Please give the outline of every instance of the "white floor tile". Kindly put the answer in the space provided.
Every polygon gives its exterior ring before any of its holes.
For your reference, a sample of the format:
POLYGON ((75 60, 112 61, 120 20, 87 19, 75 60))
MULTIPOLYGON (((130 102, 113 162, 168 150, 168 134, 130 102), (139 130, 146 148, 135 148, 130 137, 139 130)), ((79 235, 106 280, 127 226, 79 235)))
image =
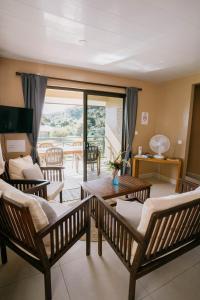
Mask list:
MULTIPOLYGON (((127 300, 128 296, 128 292, 129 274, 123 265, 119 260, 113 253, 112 260, 105 252, 102 258, 95 255, 91 255, 90 257, 83 257, 73 261, 67 264, 61 264, 61 268, 66 282, 71 300, 81 300, 85 299, 90 300, 127 300)), ((144 298, 147 294, 146 290, 138 282, 136 290, 136 300, 144 298)))
MULTIPOLYGON (((27 262, 12 251, 7 248, 7 250, 8 262, 4 265, 3 266, 0 262, 0 288, 5 286, 9 284, 20 280, 40 273, 37 269, 33 267, 27 262)), ((53 267, 54 268, 60 264, 56 263, 53 267)))
POLYGON ((182 298, 182 296, 180 292, 177 288, 175 284, 172 282, 170 282, 164 286, 156 291, 152 294, 150 295, 153 300, 191 300, 187 298, 182 298))
POLYGON ((40 273, 40 272, 33 267, 28 263, 17 255, 12 251, 7 249, 8 261, 5 265, 0 264, 0 287, 2 287, 9 284, 14 282, 40 273))
POLYGON ((174 279, 174 278, 193 266, 198 263, 200 263, 200 257, 197 253, 195 249, 194 249, 187 253, 186 253, 180 257, 179 257, 162 267, 148 274, 140 279, 141 284, 145 287, 148 292, 151 292, 161 287, 168 282, 169 282, 174 279))
POLYGON ((167 182, 161 181, 155 178, 149 178, 147 179, 144 180, 148 182, 151 184, 152 184, 150 197, 158 197, 170 195, 175 193, 175 185, 167 182))
POLYGON ((165 285, 161 288, 152 293, 151 296, 153 300, 196 300, 200 299, 199 279, 200 275, 200 265, 193 267, 175 278, 174 280, 165 285))
MULTIPOLYGON (((43 300, 45 299, 43 275, 39 274, 17 281, 14 283, 2 288, 0 288, 0 299, 3 300, 43 300)), ((52 282, 53 300, 68 300, 70 299, 63 279, 61 271, 59 267, 54 267, 56 268, 53 268, 51 273, 52 277, 52 282)))

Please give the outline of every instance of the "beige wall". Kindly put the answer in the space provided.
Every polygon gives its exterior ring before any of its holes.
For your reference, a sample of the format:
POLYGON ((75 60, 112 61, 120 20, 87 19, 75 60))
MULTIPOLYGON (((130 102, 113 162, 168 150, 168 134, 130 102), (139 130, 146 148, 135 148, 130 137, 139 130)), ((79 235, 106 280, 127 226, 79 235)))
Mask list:
MULTIPOLYGON (((170 139, 171 143, 171 147, 167 155, 175 157, 180 157, 185 160, 187 149, 187 138, 190 119, 191 100, 192 100, 193 85, 200 82, 200 74, 166 82, 160 85, 158 91, 159 103, 157 119, 155 133, 161 133, 167 135, 170 139), (182 145, 178 145, 177 141, 182 139, 182 145)), ((172 167, 166 168, 161 167, 160 171, 162 175, 170 177, 175 177, 175 171, 172 167)))
MULTIPOLYGON (((166 134, 170 138, 171 144, 170 152, 166 153, 170 156, 185 158, 189 119, 192 90, 192 85, 200 82, 200 74, 197 75, 170 81, 160 84, 153 84, 148 82, 121 77, 95 72, 69 68, 61 67, 54 65, 40 64, 16 60, 4 59, 0 59, 0 104, 15 106, 23 106, 23 99, 20 78, 14 74, 18 71, 23 72, 37 73, 54 77, 59 77, 77 80, 102 83, 125 86, 135 86, 143 89, 139 94, 139 99, 138 114, 136 128, 139 135, 135 136, 134 145, 134 153, 139 145, 143 146, 144 151, 149 151, 149 139, 156 133, 166 134), (148 111, 150 117, 148 126, 141 125, 140 120, 142 111, 148 111), (183 141, 182 145, 177 144, 178 139, 183 141)), ((175 176, 173 168, 161 168, 160 173, 171 178, 175 176)), ((157 169, 145 164, 142 172, 151 172, 157 169)), ((56 82, 59 84, 72 86, 72 83, 63 82, 56 82)), ((10 139, 10 134, 5 136, 10 139)), ((27 152, 29 150, 27 142, 27 152)))
MULTIPOLYGON (((150 138, 154 133, 156 124, 156 119, 158 103, 157 90, 157 86, 154 84, 142 81, 100 73, 69 68, 61 67, 55 65, 51 65, 27 62, 23 61, 6 59, 0 58, 0 105, 23 106, 23 98, 21 86, 20 77, 16 76, 16 72, 40 73, 41 75, 45 75, 53 77, 59 77, 83 81, 103 83, 124 86, 133 86, 142 88, 142 90, 139 94, 139 99, 137 127, 139 134, 135 137, 134 150, 135 152, 137 149, 138 145, 142 145, 145 151, 149 151, 148 142, 150 138), (144 126, 140 125, 141 111, 148 111, 150 115, 150 121, 148 126, 144 126)), ((61 81, 56 84, 66 85, 68 83, 61 81)), ((13 136, 7 134, 5 138, 13 138, 13 136)), ((145 170, 147 172, 152 169, 148 166, 145 170)), ((30 150, 27 143, 27 152, 31 151, 30 150)), ((70 82, 68 85, 73 86, 70 82)), ((16 157, 17 154, 11 155, 16 157)), ((14 135, 15 137, 19 137, 18 135, 14 135)), ((51 79, 51 85, 53 82, 51 79)), ((106 89, 102 87, 101 89, 106 89)))

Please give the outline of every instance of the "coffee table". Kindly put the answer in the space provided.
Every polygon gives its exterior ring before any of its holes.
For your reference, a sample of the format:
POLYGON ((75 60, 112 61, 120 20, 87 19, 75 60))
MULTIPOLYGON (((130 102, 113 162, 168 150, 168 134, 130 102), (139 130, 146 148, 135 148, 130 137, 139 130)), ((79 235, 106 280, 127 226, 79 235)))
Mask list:
POLYGON ((144 202, 150 195, 150 190, 151 184, 149 184, 142 180, 138 178, 135 178, 131 176, 119 176, 119 185, 117 186, 112 185, 112 179, 111 177, 107 177, 90 181, 81 183, 81 199, 83 199, 86 195, 91 194, 99 196, 106 200, 108 199, 126 195, 133 194, 134 194, 139 201, 144 202))
POLYGON ((148 198, 150 197, 150 191, 151 185, 140 179, 130 176, 119 176, 119 185, 117 186, 112 185, 112 177, 107 177, 82 183, 81 186, 81 199, 89 195, 94 195, 91 206, 91 213, 93 217, 97 220, 97 212, 98 210, 96 198, 95 196, 99 196, 105 200, 122 196, 127 196, 131 194, 131 198, 136 199, 142 203, 148 198))

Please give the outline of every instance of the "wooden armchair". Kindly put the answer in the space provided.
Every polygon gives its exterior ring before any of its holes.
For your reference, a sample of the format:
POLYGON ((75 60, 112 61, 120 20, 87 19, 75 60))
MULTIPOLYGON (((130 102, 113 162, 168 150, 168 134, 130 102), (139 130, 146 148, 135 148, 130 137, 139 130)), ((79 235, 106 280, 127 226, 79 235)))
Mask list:
POLYGON ((10 184, 16 188, 24 192, 25 193, 33 194, 43 198, 46 199, 47 199, 47 186, 49 185, 49 181, 45 180, 10 180, 6 180, 6 182, 10 184))
POLYGON ((90 255, 90 223, 89 204, 90 196, 81 202, 81 204, 53 220, 50 224, 38 232, 36 232, 30 213, 28 208, 4 199, 0 199, 0 243, 2 264, 6 264, 7 260, 6 248, 7 246, 37 269, 44 274, 45 294, 45 300, 52 300, 51 281, 51 276, 50 269, 80 238, 82 235, 86 234, 86 255, 90 255), (48 238, 48 246, 46 243, 48 238))
POLYGON ((46 150, 45 157, 46 166, 63 166, 63 157, 64 159, 63 149, 59 147, 51 147, 46 150))
POLYGON ((62 203, 63 199, 64 178, 64 167, 60 166, 42 166, 44 167, 40 167, 44 177, 44 179, 50 182, 50 184, 51 185, 47 186, 47 199, 49 200, 53 200, 58 193, 60 198, 60 203, 62 203))
MULTIPOLYGON (((99 213, 98 216, 98 252, 101 257, 102 253, 102 235, 120 259, 130 273, 129 289, 128 300, 135 300, 135 294, 136 280, 141 277, 165 264, 195 247, 200 245, 200 198, 168 209, 157 211, 152 214, 145 234, 143 235, 139 232, 137 228, 132 227, 129 222, 111 207, 102 199, 98 198, 99 213)), ((193 184, 189 186, 189 182, 182 181, 182 189, 187 184, 187 189, 192 190, 195 188, 193 184)))
MULTIPOLYGON (((27 184, 27 188, 29 188, 42 184, 43 188, 43 194, 40 196, 48 200, 52 200, 59 194, 61 204, 62 202, 62 192, 64 185, 64 167, 60 166, 46 166, 40 167, 44 177, 44 180, 33 180, 19 179, 21 180, 15 179, 10 179, 9 172, 8 163, 6 162, 5 168, 5 172, 2 177, 2 178, 13 185, 15 184, 19 186, 20 184, 25 183, 21 186, 25 186, 26 183, 27 184)), ((40 188, 39 186, 40 193, 42 193, 40 188)))
POLYGON ((47 180, 26 180, 10 179, 8 174, 6 170, 0 177, 2 179, 16 188, 26 193, 33 194, 41 197, 45 199, 47 199, 47 184, 48 186, 50 182, 47 180))
POLYGON ((100 152, 98 146, 90 145, 88 145, 87 150, 87 164, 90 164, 91 166, 91 170, 93 171, 94 169, 94 165, 96 162, 97 166, 97 174, 99 177, 100 173, 100 152))

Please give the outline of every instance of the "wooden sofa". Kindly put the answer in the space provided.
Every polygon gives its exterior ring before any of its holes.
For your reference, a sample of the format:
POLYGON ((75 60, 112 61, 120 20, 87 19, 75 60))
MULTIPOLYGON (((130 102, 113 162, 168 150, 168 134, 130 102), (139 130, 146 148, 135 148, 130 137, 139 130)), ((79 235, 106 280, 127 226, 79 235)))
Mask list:
MULTIPOLYGON (((45 292, 45 300, 52 300, 51 279, 50 269, 80 238, 82 235, 86 234, 86 255, 90 255, 90 215, 89 206, 90 196, 81 202, 81 204, 69 210, 65 213, 53 220, 44 228, 37 232, 36 232, 30 212, 28 208, 4 199, 0 197, 0 245, 2 264, 7 263, 7 257, 6 248, 7 246, 37 269, 44 274, 45 292), (48 236, 48 250, 44 241, 48 236)), ((24 192, 38 194, 38 190, 43 188, 42 184, 27 190, 25 188, 21 182, 20 187, 24 192)))
MULTIPOLYGON (((154 212, 151 217, 146 233, 143 236, 138 230, 133 228, 126 220, 103 200, 99 198, 98 201, 99 210, 98 221, 98 252, 101 257, 102 253, 102 235, 105 238, 122 262, 130 273, 129 290, 128 300, 135 300, 135 292, 136 280, 146 274, 156 269, 200 244, 200 199, 194 200, 188 203, 182 204, 165 210, 154 212), (133 246, 139 245, 135 248, 135 252, 133 256, 133 246)), ((180 185, 180 191, 182 192, 194 190, 198 185, 182 181, 180 185)))

